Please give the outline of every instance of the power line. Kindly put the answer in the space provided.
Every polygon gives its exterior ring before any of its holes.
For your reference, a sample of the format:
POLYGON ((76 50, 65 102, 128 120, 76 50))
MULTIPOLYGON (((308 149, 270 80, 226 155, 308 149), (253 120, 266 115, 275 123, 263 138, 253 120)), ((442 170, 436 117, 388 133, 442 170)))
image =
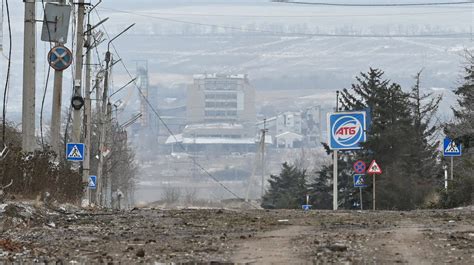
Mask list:
MULTIPOLYGON (((74 36, 76 35, 76 26, 77 28, 76 21, 76 12, 75 8, 72 8, 72 21, 71 25, 72 29, 71 39, 71 50, 75 50, 75 40, 74 36)), ((68 141, 68 131, 71 119, 72 109, 72 104, 68 104, 69 108, 68 108, 66 124, 64 134, 64 144, 65 142, 64 148, 64 152, 66 152, 66 144, 68 141)), ((74 76, 75 72, 75 64, 70 65, 71 72, 71 76, 74 76)), ((73 94, 75 89, 74 78, 71 78, 72 85, 72 89, 71 94, 73 94)))
MULTIPOLYGON (((48 87, 51 69, 51 67, 48 67, 43 94, 42 99, 40 113, 40 132, 41 144, 44 151, 44 142, 43 125, 43 121, 44 105, 48 87)), ((46 17, 46 13, 44 0, 41 0, 43 12, 44 17, 46 17)), ((49 39, 51 39, 51 33, 49 28, 49 24, 47 23, 46 29, 47 27, 48 35, 49 39)), ((50 41, 50 50, 52 47, 52 45, 50 41)))
POLYGON ((5 0, 5 3, 7 15, 8 24, 9 40, 9 41, 8 64, 7 69, 4 92, 3 105, 3 109, 2 116, 3 114, 2 127, 2 140, 4 145, 6 145, 5 141, 6 135, 6 117, 7 93, 9 84, 11 65, 12 42, 12 38, 11 25, 10 16, 9 5, 8 0, 5 0))
POLYGON ((286 3, 291 4, 316 5, 321 6, 332 6, 355 7, 394 7, 417 6, 436 6, 457 5, 461 5, 470 4, 474 3, 474 1, 469 1, 447 2, 442 2, 420 3, 405 3, 383 4, 361 4, 343 3, 339 3, 317 2, 305 2, 297 1, 277 0, 273 0, 272 2, 286 3))
POLYGON ((114 9, 110 8, 101 8, 103 9, 113 11, 118 13, 122 13, 154 19, 176 23, 187 24, 210 27, 215 27, 225 29, 229 29, 243 32, 254 33, 262 33, 269 34, 277 36, 289 36, 312 37, 333 37, 356 38, 469 38, 471 33, 458 33, 436 34, 420 34, 416 35, 398 34, 361 34, 357 35, 347 34, 336 34, 314 33, 289 33, 274 31, 266 30, 262 30, 246 29, 238 27, 204 23, 198 22, 193 22, 151 15, 123 10, 114 9))
MULTIPOLYGON (((143 97, 146 103, 150 108, 155 115, 160 121, 164 126, 168 132, 175 140, 183 151, 185 148, 183 144, 178 142, 177 138, 166 123, 161 116, 141 90, 138 86, 135 81, 133 84, 138 91, 141 97, 143 97)), ((199 163, 195 164, 210 178, 218 184, 225 190, 238 199, 242 200, 242 198, 235 193, 225 185, 222 183, 214 176, 199 163)), ((134 78, 128 69, 123 60, 120 56, 113 42, 111 45, 125 70, 130 78, 134 78)), ((102 25, 106 34, 109 35, 104 25, 102 25)), ((250 203, 246 202, 249 205, 254 208, 258 208, 250 203)), ((96 9, 96 13, 100 21, 101 19, 96 9)))
MULTIPOLYGON (((181 17, 223 17, 227 18, 231 17, 236 18, 322 18, 329 17, 327 18, 338 17, 374 17, 397 16, 425 15, 438 14, 449 14, 470 13, 470 10, 460 10, 456 11, 447 11, 425 12, 396 13, 387 13, 367 14, 369 13, 361 14, 332 14, 302 15, 264 15, 234 14, 220 14, 198 13, 174 13, 152 12, 145 12, 141 11, 137 13, 162 16, 181 17)), ((107 7, 100 7, 104 10, 117 11, 116 9, 107 7)))

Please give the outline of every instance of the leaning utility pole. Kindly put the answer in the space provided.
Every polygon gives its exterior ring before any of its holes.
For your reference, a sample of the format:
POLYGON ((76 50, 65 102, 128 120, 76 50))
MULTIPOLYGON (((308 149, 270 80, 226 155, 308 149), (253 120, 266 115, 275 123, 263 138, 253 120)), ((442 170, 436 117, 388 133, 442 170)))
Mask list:
MULTIPOLYGON (((91 117, 92 113, 91 108, 91 41, 92 27, 88 18, 86 40, 85 44, 86 52, 86 62, 85 85, 85 94, 84 117, 84 134, 85 144, 83 168, 83 183, 87 183, 89 178, 90 172, 91 144, 91 117)), ((89 187, 86 187, 85 195, 84 197, 88 204, 90 204, 91 197, 90 196, 90 191, 89 187)))
POLYGON ((36 21, 35 0, 25 0, 24 37, 23 78, 22 125, 22 150, 26 152, 30 152, 34 151, 35 145, 35 96, 36 88, 35 84, 36 78, 36 27, 35 19, 36 21))
POLYGON ((107 131, 107 124, 110 123, 110 119, 107 118, 108 110, 110 107, 108 103, 109 99, 108 95, 110 62, 111 60, 110 46, 112 42, 123 34, 128 30, 136 24, 134 23, 128 27, 118 34, 108 42, 107 53, 106 51, 105 60, 106 64, 105 66, 104 81, 104 85, 102 99, 102 108, 99 114, 100 123, 99 146, 99 160, 97 172, 97 192, 96 194, 98 203, 102 203, 102 192, 104 181, 103 173, 104 159, 105 144, 107 131))
POLYGON ((106 53, 105 60, 106 66, 105 64, 104 84, 101 109, 99 115, 100 124, 99 145, 99 160, 97 172, 97 192, 96 194, 97 198, 97 202, 100 206, 102 203, 102 196, 103 184, 105 184, 103 177, 104 157, 106 134, 107 133, 106 128, 106 124, 108 96, 109 69, 109 66, 111 58, 111 54, 109 50, 106 53))
MULTIPOLYGON (((76 64, 74 82, 74 92, 73 97, 81 97, 81 89, 83 62, 84 35, 84 23, 85 9, 84 0, 78 0, 77 26, 76 45, 76 49, 75 60, 76 64)), ((73 108, 73 121, 72 136, 73 142, 79 143, 81 139, 81 108, 73 108)))

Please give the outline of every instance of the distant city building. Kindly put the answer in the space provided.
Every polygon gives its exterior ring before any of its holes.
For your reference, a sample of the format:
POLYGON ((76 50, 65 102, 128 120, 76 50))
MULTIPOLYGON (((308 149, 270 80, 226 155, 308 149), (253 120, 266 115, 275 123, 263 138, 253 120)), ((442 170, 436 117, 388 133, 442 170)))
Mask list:
POLYGON ((299 134, 301 134, 302 128, 301 112, 285 112, 281 114, 279 114, 276 118, 276 132, 277 134, 281 134, 287 132, 291 132, 299 134))
MULTIPOLYGON (((203 74, 194 76, 194 84, 187 89, 186 119, 187 125, 177 137, 169 137, 166 143, 170 145, 181 144, 189 151, 198 152, 202 151, 223 152, 250 152, 255 150, 257 137, 257 133, 255 123, 256 119, 255 98, 255 89, 250 86, 247 75, 235 75, 203 74)), ((266 141, 271 142, 271 136, 266 141)))
POLYGON ((279 148, 295 148, 303 146, 308 147, 314 147, 320 143, 322 139, 323 123, 322 119, 321 106, 314 106, 298 112, 283 112, 274 117, 269 118, 264 121, 257 122, 258 129, 263 129, 265 122, 265 127, 268 131, 269 135, 275 139, 274 145, 279 148))
POLYGON ((308 108, 304 111, 303 111, 301 116, 302 120, 302 127, 301 134, 305 136, 304 143, 308 146, 313 147, 320 144, 321 141, 323 141, 323 132, 325 129, 326 124, 326 120, 323 119, 323 115, 322 110, 320 106, 315 106, 308 108))
POLYGON ((302 142, 304 137, 302 135, 292 132, 285 132, 281 134, 280 134, 275 137, 276 143, 277 148, 297 148, 302 147, 302 142))
POLYGON ((255 98, 255 89, 250 86, 247 75, 230 75, 210 74, 194 75, 194 82, 193 86, 189 87, 187 93, 187 120, 188 124, 203 123, 254 123, 256 119, 255 98))

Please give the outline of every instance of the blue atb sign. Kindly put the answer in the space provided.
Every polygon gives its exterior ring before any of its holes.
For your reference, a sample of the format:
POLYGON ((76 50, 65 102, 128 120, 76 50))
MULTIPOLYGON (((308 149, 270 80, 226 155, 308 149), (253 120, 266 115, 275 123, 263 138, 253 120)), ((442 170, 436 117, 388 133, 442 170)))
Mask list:
POLYGON ((68 161, 83 161, 84 159, 84 144, 82 143, 67 143, 66 150, 66 157, 68 161))
POLYGON ((366 140, 366 112, 363 111, 359 112, 345 112, 329 113, 328 116, 329 147, 333 150, 346 150, 361 149, 360 143, 365 142, 366 140))
POLYGON ((354 187, 357 188, 362 188, 367 187, 367 185, 365 179, 365 175, 361 174, 358 174, 354 175, 354 187))
POLYGON ((445 157, 460 156, 462 155, 462 149, 461 144, 456 142, 456 141, 447 137, 444 139, 443 150, 443 154, 445 157))

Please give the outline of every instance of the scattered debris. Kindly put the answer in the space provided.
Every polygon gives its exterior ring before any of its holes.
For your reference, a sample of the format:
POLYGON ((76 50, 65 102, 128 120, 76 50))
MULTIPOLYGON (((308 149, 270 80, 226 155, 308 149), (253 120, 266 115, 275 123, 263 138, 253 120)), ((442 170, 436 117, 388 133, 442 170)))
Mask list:
MULTIPOLYGON (((351 264, 407 262, 403 249, 390 249, 406 237, 397 238, 400 229, 418 229, 418 237, 406 245, 423 249, 424 253, 435 260, 467 261, 471 259, 474 242, 473 230, 460 230, 474 225, 471 211, 451 210, 405 212, 401 216, 399 212, 368 211, 364 213, 341 211, 335 212, 314 210, 307 214, 297 210, 241 210, 237 211, 221 209, 189 209, 169 210, 136 208, 132 211, 115 211, 79 208, 73 205, 46 205, 41 202, 10 202, 0 205, 0 264, 20 260, 25 263, 55 263, 60 260, 63 264, 72 263, 84 264, 107 263, 135 264, 141 262, 148 264, 189 263, 219 261, 233 262, 234 252, 248 244, 261 240, 275 243, 275 252, 282 248, 275 242, 288 242, 288 252, 314 263, 346 263, 351 264), (270 233, 285 228, 300 227, 297 234, 291 235, 291 240, 277 241, 278 236, 270 233), (409 220, 417 226, 407 226, 403 220, 409 220), (268 233, 273 236, 262 237, 268 233)), ((261 261, 253 256, 250 260, 261 261)))
POLYGON ((143 249, 139 249, 136 254, 137 257, 141 257, 141 258, 145 257, 145 251, 143 249))
POLYGON ((22 251, 22 245, 9 239, 0 239, 0 248, 6 251, 13 252, 18 252, 22 251))

